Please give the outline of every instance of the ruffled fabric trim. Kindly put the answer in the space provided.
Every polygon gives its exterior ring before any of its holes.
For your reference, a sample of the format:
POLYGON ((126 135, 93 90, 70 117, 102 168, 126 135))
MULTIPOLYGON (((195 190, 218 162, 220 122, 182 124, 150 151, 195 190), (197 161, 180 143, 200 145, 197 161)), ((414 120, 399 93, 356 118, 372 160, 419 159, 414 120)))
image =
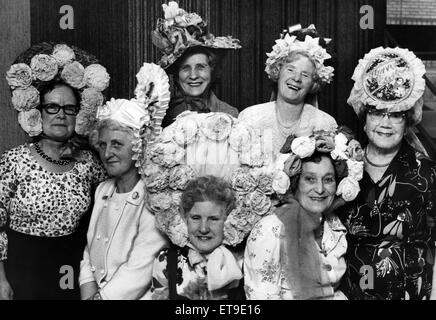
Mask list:
POLYGON ((412 124, 416 124, 420 122, 422 117, 423 96, 425 89, 425 81, 423 77, 425 73, 425 67, 421 60, 412 52, 407 49, 403 49, 398 47, 394 48, 389 48, 377 47, 366 54, 363 59, 360 59, 358 64, 354 71, 352 78, 355 82, 349 97, 347 103, 352 106, 356 114, 360 115, 364 106, 369 105, 376 107, 378 109, 386 109, 390 112, 406 111, 412 109, 414 110, 412 124), (365 87, 365 78, 366 72, 371 63, 381 54, 391 54, 395 54, 402 58, 408 65, 409 69, 412 73, 412 87, 409 94, 402 98, 391 101, 382 100, 370 95, 365 87))

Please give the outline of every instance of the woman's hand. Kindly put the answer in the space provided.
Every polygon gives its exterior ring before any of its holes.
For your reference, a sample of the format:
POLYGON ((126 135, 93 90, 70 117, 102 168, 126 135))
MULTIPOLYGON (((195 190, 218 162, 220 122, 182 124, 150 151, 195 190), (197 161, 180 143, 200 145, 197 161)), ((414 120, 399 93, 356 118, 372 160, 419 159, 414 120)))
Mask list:
POLYGON ((0 280, 0 300, 12 300, 13 298, 13 292, 12 288, 9 283, 6 279, 2 279, 4 280, 0 280))

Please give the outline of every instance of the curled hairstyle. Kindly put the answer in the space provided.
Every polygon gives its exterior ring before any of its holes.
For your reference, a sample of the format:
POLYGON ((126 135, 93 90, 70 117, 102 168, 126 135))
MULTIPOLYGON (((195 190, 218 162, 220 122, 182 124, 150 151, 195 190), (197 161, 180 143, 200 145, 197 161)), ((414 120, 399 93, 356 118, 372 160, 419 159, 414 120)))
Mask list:
POLYGON ((133 141, 135 137, 134 136, 135 130, 130 127, 123 124, 113 119, 103 119, 105 120, 98 121, 93 130, 90 132, 89 137, 89 142, 94 148, 98 150, 98 142, 100 134, 103 129, 107 129, 117 131, 121 131, 125 132, 129 134, 129 141, 133 141))
POLYGON ((68 84, 60 80, 52 80, 47 82, 41 83, 40 88, 40 109, 43 103, 44 97, 44 96, 52 91, 56 88, 61 86, 65 86, 69 88, 73 91, 74 96, 76 100, 76 105, 80 107, 81 97, 80 91, 72 87, 68 84))
POLYGON ((207 175, 191 180, 182 194, 180 206, 182 210, 182 214, 185 215, 190 211, 196 202, 210 201, 223 206, 225 210, 225 214, 228 215, 235 207, 235 203, 236 201, 234 193, 230 185, 221 178, 210 175, 207 175))

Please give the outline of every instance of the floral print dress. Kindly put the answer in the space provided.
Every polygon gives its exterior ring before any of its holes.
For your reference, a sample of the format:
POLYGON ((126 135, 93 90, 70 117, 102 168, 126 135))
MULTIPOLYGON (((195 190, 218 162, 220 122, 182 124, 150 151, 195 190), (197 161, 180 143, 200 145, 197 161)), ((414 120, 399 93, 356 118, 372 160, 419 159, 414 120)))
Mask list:
POLYGON ((434 246, 434 232, 429 226, 435 215, 435 210, 434 206, 436 194, 436 166, 434 162, 418 154, 404 141, 402 146, 379 182, 373 182, 369 175, 365 172, 361 184, 361 192, 356 200, 341 208, 339 214, 348 230, 348 250, 347 255, 348 265, 347 274, 344 278, 342 289, 350 299, 421 299, 429 297, 431 289, 434 246))
MULTIPOLYGON (((287 260, 281 251, 284 238, 282 237, 284 226, 281 220, 275 215, 271 215, 262 219, 253 229, 247 241, 244 258, 244 270, 245 292, 248 300, 294 300, 294 297, 292 288, 286 279, 285 270, 285 264, 287 260)), ((345 228, 337 217, 333 216, 332 218, 324 221, 324 231, 322 241, 322 250, 320 250, 320 258, 327 275, 322 284, 326 290, 330 290, 332 299, 345 299, 342 293, 336 289, 342 276, 345 272, 346 265, 344 257, 347 249, 346 234, 345 228)))
POLYGON ((61 173, 50 172, 45 169, 33 158, 27 145, 22 145, 4 153, 0 160, 0 261, 7 259, 7 243, 6 226, 7 222, 10 229, 24 234, 42 237, 58 237, 72 234, 77 228, 81 218, 87 211, 91 203, 91 189, 107 177, 104 168, 89 151, 83 151, 82 157, 70 171, 61 173))

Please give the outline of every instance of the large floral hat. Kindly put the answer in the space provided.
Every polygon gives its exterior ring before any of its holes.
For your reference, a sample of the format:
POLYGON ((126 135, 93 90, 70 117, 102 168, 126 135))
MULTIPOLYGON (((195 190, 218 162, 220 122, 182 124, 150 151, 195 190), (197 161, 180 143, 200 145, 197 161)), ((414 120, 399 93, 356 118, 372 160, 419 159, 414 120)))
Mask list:
POLYGON ((341 125, 337 130, 331 131, 319 130, 321 131, 315 131, 309 135, 297 137, 293 136, 288 137, 284 145, 280 151, 281 152, 276 161, 276 167, 283 170, 290 179, 286 187, 292 189, 293 185, 297 182, 297 177, 301 172, 302 164, 301 159, 310 157, 316 152, 329 154, 333 160, 337 176, 340 181, 337 190, 336 195, 341 196, 344 201, 351 201, 355 199, 360 191, 359 182, 363 178, 364 161, 363 163, 364 154, 363 150, 359 142, 353 138, 351 131, 347 128, 341 125))
POLYGON ((283 61, 292 53, 298 51, 305 52, 315 64, 317 81, 323 84, 332 82, 334 69, 333 67, 324 65, 325 60, 330 59, 331 55, 327 53, 325 46, 331 42, 331 39, 319 37, 316 29, 313 24, 304 29, 302 28, 301 24, 297 24, 286 29, 280 34, 280 38, 276 40, 271 52, 266 54, 268 57, 266 61, 266 66, 265 71, 270 79, 274 81, 278 81, 280 70, 277 65, 283 61))
POLYGON ((249 233, 257 222, 264 216, 273 213, 275 202, 280 194, 284 194, 287 190, 283 180, 290 179, 281 168, 277 169, 263 149, 262 144, 262 136, 245 123, 225 113, 201 113, 186 111, 178 116, 173 124, 165 128, 156 143, 147 150, 147 160, 143 169, 144 177, 149 196, 148 205, 151 212, 155 214, 157 227, 169 236, 172 242, 180 246, 186 245, 188 240, 187 227, 179 209, 181 196, 190 180, 205 175, 212 175, 222 178, 230 184, 236 195, 236 207, 229 215, 225 223, 224 232, 224 244, 234 246, 240 243, 249 233))
POLYGON ((152 38, 153 44, 159 48, 163 54, 159 62, 160 66, 165 69, 169 67, 189 48, 199 46, 215 49, 237 49, 241 48, 240 41, 229 36, 216 37, 207 31, 207 24, 197 13, 188 13, 179 7, 176 1, 171 1, 167 4, 162 5, 165 15, 165 19, 159 18, 156 25, 156 29, 152 31, 152 38))
POLYGON ((12 93, 12 105, 18 112, 18 120, 23 130, 31 136, 38 136, 42 131, 42 124, 41 113, 37 108, 40 104, 40 91, 47 82, 54 81, 61 81, 78 90, 81 95, 80 111, 76 117, 76 124, 75 131, 80 135, 88 135, 95 123, 96 109, 104 103, 104 91, 109 85, 110 77, 106 70, 95 57, 76 47, 63 44, 44 42, 33 46, 20 55, 6 73, 6 79, 12 93))
POLYGON ((361 59, 354 71, 352 78, 355 82, 349 97, 347 103, 352 106, 357 114, 361 115, 365 106, 369 105, 379 109, 386 109, 390 112, 394 112, 412 110, 411 125, 421 122, 422 116, 423 96, 425 88, 425 80, 422 78, 425 73, 425 67, 421 60, 415 56, 415 54, 407 49, 399 48, 387 48, 379 47, 372 50, 361 59))
POLYGON ((163 69, 157 65, 152 63, 145 63, 140 69, 136 76, 138 81, 135 91, 135 97, 129 100, 125 99, 115 99, 113 98, 104 105, 98 108, 97 115, 97 120, 102 121, 108 119, 114 120, 124 125, 133 129, 134 133, 133 149, 134 155, 132 159, 136 161, 135 165, 141 175, 145 164, 146 156, 146 151, 155 141, 156 136, 161 132, 161 124, 167 110, 170 98, 169 84, 169 80, 167 75, 163 69))

